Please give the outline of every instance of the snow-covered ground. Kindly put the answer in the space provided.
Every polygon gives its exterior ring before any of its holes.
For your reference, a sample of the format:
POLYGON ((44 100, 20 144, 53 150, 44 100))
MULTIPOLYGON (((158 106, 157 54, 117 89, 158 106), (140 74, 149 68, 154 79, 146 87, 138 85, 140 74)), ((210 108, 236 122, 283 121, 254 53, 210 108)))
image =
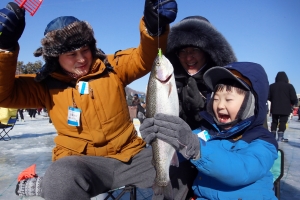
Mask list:
POLYGON ((6 141, 0 141, 0 199, 7 200, 13 200, 20 199, 14 192, 17 182, 17 178, 20 172, 33 164, 36 164, 36 173, 41 177, 51 162, 51 153, 54 146, 53 140, 56 134, 55 129, 53 125, 49 123, 49 119, 45 113, 41 113, 41 115, 36 115, 36 119, 31 119, 25 111, 24 116, 25 122, 17 121, 13 129, 8 133, 12 140, 6 141))

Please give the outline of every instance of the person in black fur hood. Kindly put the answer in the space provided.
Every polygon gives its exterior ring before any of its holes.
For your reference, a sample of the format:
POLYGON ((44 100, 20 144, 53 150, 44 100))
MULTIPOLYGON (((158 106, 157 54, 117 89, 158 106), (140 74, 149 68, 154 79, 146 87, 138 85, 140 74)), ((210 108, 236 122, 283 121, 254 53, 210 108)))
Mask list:
POLYGON ((207 19, 201 16, 189 16, 180 21, 171 28, 168 39, 166 54, 165 54, 172 64, 174 68, 174 73, 179 97, 180 111, 179 115, 183 120, 187 122, 192 129, 198 128, 200 119, 199 112, 205 109, 207 99, 209 99, 211 93, 204 83, 203 78, 203 74, 209 69, 215 66, 224 66, 232 62, 236 62, 237 60, 233 51, 230 45, 221 33, 214 28, 207 19))

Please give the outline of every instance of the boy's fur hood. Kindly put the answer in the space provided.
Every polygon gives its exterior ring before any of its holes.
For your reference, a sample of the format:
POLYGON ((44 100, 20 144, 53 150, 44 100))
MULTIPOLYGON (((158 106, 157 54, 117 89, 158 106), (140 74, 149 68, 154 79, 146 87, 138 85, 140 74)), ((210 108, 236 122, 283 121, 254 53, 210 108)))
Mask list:
POLYGON ((192 16, 185 18, 181 21, 173 26, 170 31, 168 38, 167 49, 165 55, 170 60, 173 65, 175 71, 182 68, 176 53, 179 49, 190 46, 198 47, 199 48, 206 52, 214 66, 223 66, 232 62, 236 62, 237 60, 233 51, 230 45, 221 33, 216 30, 210 23, 206 18, 199 16, 192 16))

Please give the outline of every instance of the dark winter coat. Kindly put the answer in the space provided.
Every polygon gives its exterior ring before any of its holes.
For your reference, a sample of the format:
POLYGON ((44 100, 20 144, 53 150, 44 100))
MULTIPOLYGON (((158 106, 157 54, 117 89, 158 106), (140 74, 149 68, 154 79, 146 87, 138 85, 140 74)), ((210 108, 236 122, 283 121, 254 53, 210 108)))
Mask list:
POLYGON ((204 97, 209 98, 211 91, 208 90, 203 80, 203 75, 205 71, 214 66, 223 66, 229 63, 236 61, 236 58, 230 45, 220 32, 218 32, 210 23, 207 19, 199 16, 192 16, 184 19, 172 27, 169 34, 166 53, 166 57, 170 60, 174 68, 174 73, 179 97, 180 109, 180 117, 186 121, 190 125, 192 129, 196 128, 198 123, 199 117, 195 118, 194 110, 189 111, 183 103, 187 95, 186 89, 187 85, 187 81, 190 76, 181 65, 176 53, 179 50, 185 47, 197 47, 203 50, 206 54, 208 61, 205 67, 200 72, 193 76, 197 83, 198 89, 203 95, 204 97))
POLYGON ((270 86, 268 99, 271 103, 271 108, 270 110, 271 114, 280 115, 290 115, 291 111, 291 106, 297 105, 298 102, 297 95, 294 88, 292 84, 290 84, 287 76, 285 72, 281 71, 282 72, 278 72, 275 79, 275 83, 271 84, 270 86))
MULTIPOLYGON (((212 115, 205 111, 201 112, 203 119, 200 124, 201 126, 198 131, 207 130, 210 136, 207 142, 200 140, 201 148, 201 157, 197 160, 189 160, 195 165, 199 172, 194 182, 193 187, 194 192, 198 199, 236 199, 266 199, 273 200, 277 199, 274 194, 273 187, 273 176, 270 170, 274 163, 274 161, 277 157, 278 144, 275 139, 272 133, 263 127, 263 125, 267 112, 266 105, 269 86, 267 76, 264 70, 260 65, 253 63, 246 63, 242 66, 238 66, 232 62, 227 69, 238 71, 252 83, 251 91, 255 98, 255 115, 243 120, 228 130, 223 130, 218 127, 214 120, 212 115)), ((192 132, 196 133, 197 129, 192 132)))

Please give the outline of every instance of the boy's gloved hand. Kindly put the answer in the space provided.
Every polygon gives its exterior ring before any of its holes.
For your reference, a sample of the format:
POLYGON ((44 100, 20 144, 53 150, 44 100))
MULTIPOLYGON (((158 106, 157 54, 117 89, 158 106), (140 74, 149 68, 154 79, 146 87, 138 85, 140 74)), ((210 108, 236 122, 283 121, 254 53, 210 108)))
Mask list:
POLYGON ((171 23, 176 19, 177 13, 177 4, 175 0, 145 0, 144 17, 145 22, 148 32, 151 36, 161 35, 164 31, 166 26, 167 25, 171 23))
POLYGON ((199 120, 195 119, 198 121, 200 120, 200 116, 197 114, 204 108, 205 104, 205 101, 200 92, 198 89, 196 81, 194 78, 190 77, 188 80, 187 89, 187 95, 185 98, 183 103, 187 110, 192 111, 197 115, 195 116, 199 116, 199 120))
POLYGON ((149 144, 156 138, 164 141, 171 145, 178 151, 187 159, 193 158, 194 159, 198 159, 200 156, 200 143, 197 135, 193 134, 188 124, 183 120, 179 117, 160 113, 155 114, 154 118, 146 118, 140 127, 140 132, 144 140, 149 144))
POLYGON ((22 34, 25 27, 25 10, 20 8, 16 3, 12 2, 11 2, 7 4, 6 8, 4 8, 0 9, 0 49, 5 49, 9 50, 15 47, 16 46, 18 41, 22 34))

